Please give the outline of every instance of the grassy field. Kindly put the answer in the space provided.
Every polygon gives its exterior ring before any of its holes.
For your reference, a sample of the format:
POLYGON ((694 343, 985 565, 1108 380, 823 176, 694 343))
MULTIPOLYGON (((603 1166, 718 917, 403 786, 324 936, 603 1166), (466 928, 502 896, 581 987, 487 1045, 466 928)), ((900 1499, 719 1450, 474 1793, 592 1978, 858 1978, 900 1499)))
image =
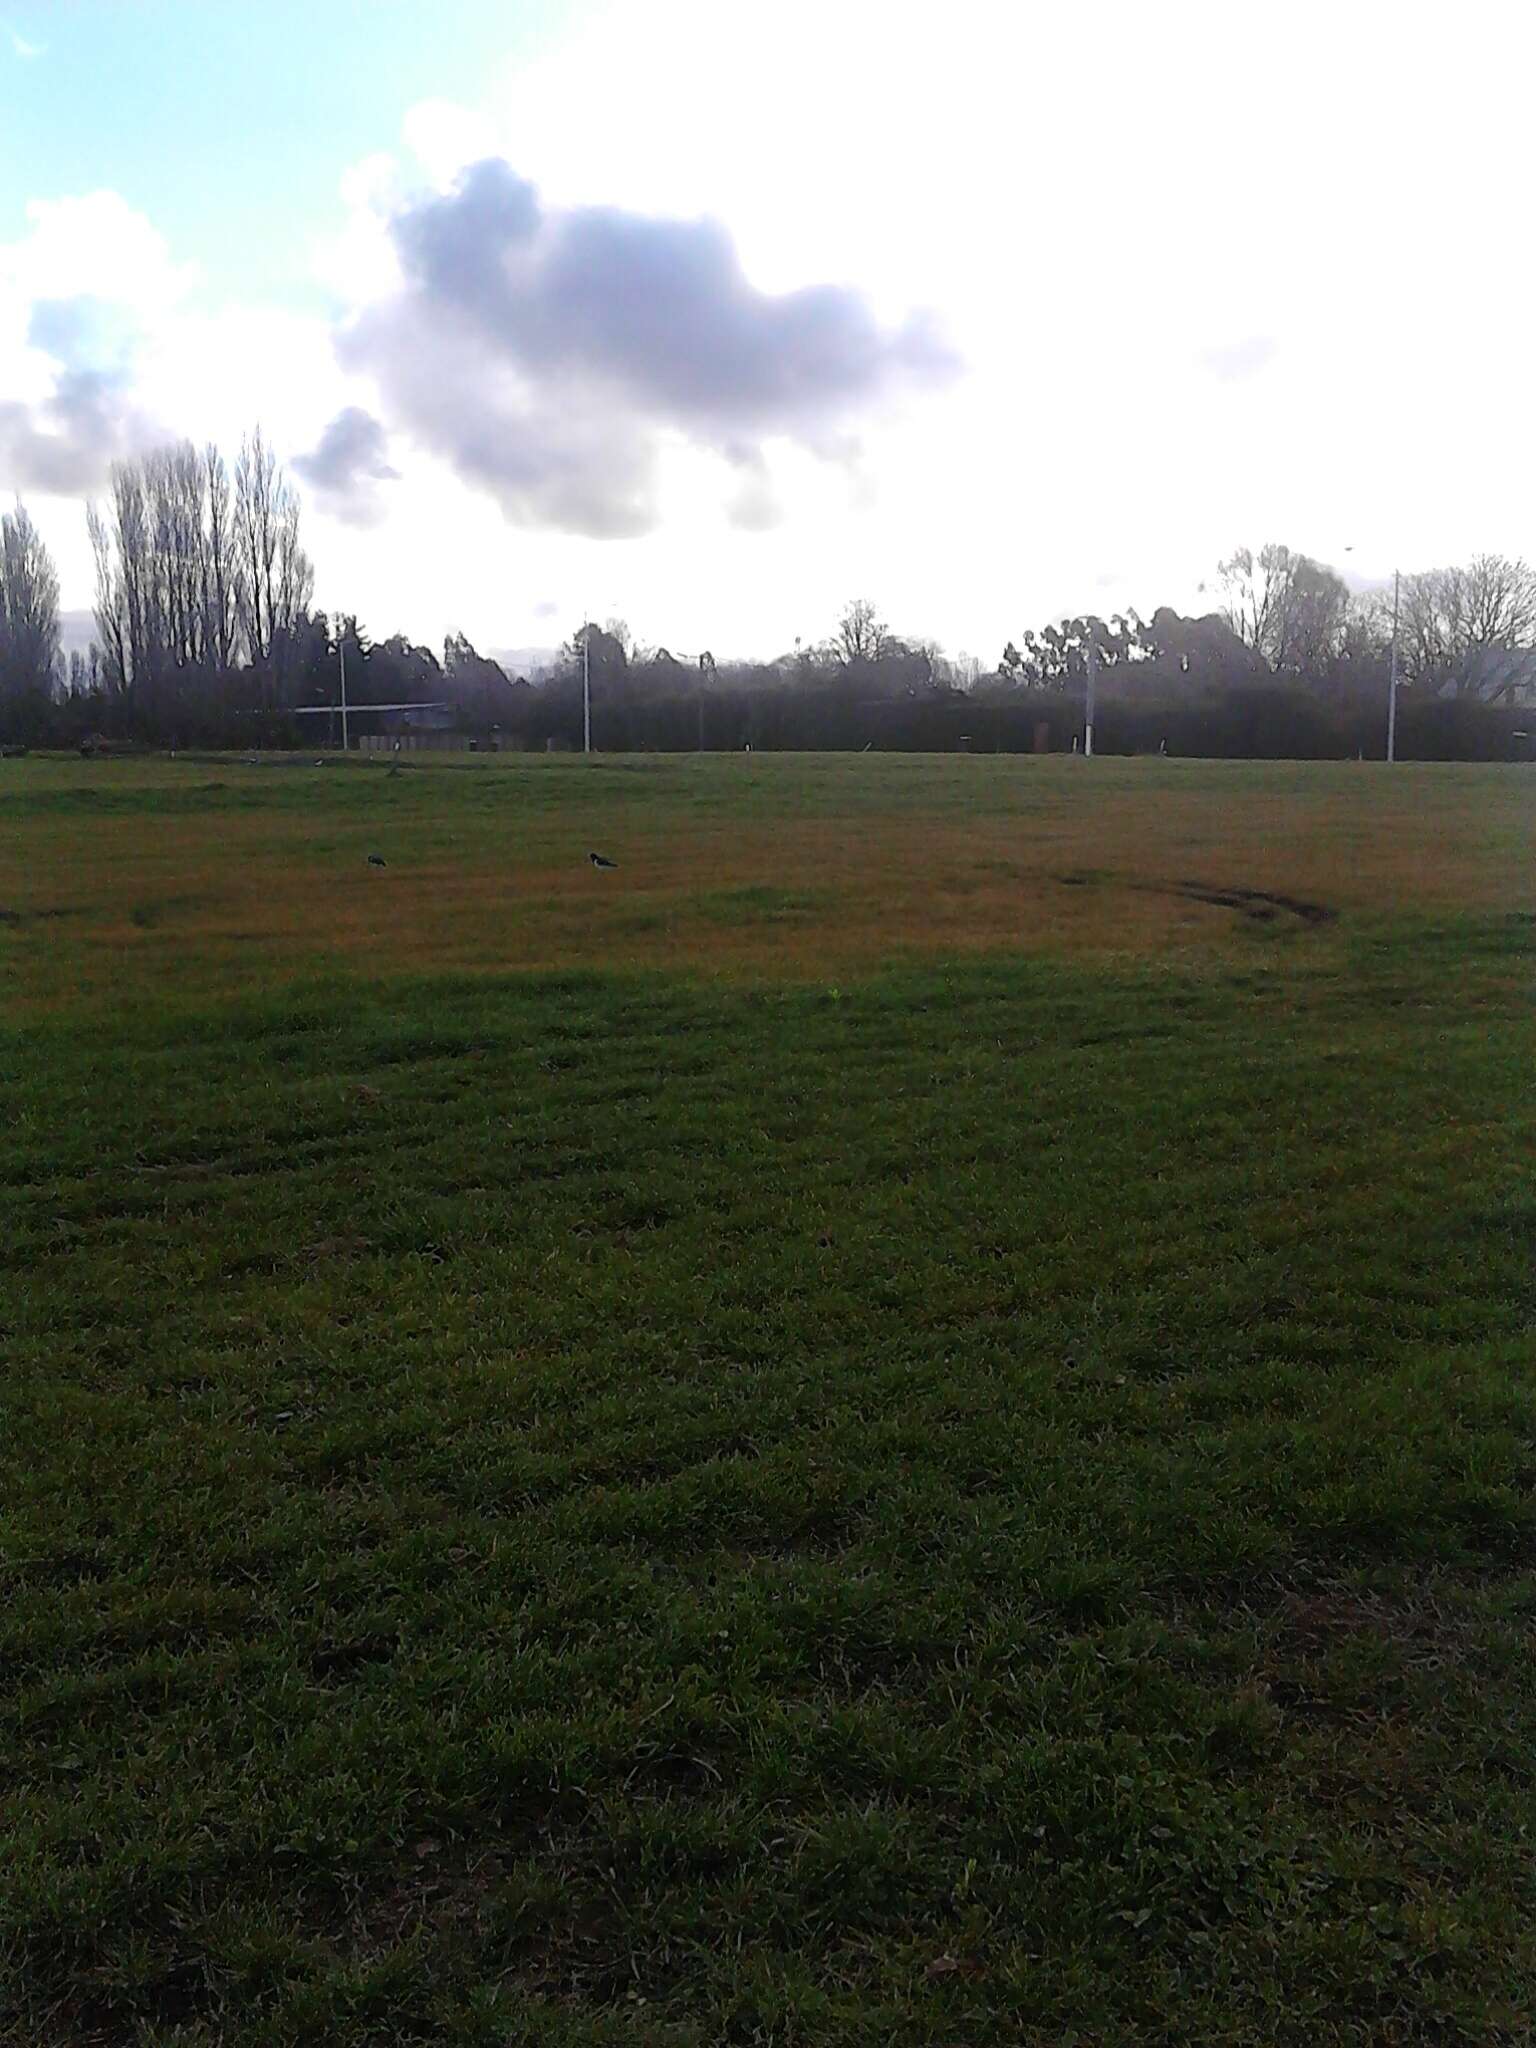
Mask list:
POLYGON ((37 760, 0 763, 4 1120, 0 1136, 0 2038, 8 2044, 764 2044, 1398 2044, 1527 2042, 1536 2026, 1536 1093, 1531 1086, 1536 785, 1521 768, 763 756, 293 765, 37 760))

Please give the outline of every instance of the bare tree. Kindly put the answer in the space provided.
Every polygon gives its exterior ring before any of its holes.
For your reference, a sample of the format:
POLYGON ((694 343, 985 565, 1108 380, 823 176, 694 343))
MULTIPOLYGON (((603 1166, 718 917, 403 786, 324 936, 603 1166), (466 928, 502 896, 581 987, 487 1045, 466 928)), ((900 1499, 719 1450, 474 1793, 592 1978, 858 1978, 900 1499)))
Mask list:
POLYGON ((111 476, 116 571, 120 579, 125 653, 122 681, 125 690, 153 683, 157 667, 156 622, 153 615, 153 580, 144 472, 139 464, 114 464, 111 476))
POLYGON ((222 678, 229 678, 242 658, 258 671, 257 692, 274 706, 282 701, 288 675, 297 665, 313 589, 313 568, 299 537, 299 503, 258 429, 243 445, 233 482, 218 447, 181 443, 114 466, 108 506, 89 506, 87 517, 96 571, 96 619, 108 688, 134 697, 151 717, 179 721, 222 678))
POLYGON ((1461 573, 1464 609, 1470 642, 1475 647, 1525 648, 1536 642, 1536 571, 1523 561, 1485 552, 1473 558, 1461 573))
POLYGON ((857 599, 849 602, 839 620, 835 648, 844 665, 877 660, 884 651, 890 637, 886 625, 880 620, 872 603, 866 599, 857 599))
POLYGON ((1227 598, 1221 614, 1236 635, 1274 670, 1316 674, 1329 665, 1342 647, 1350 602, 1347 587, 1334 571, 1282 544, 1270 543, 1256 552, 1242 547, 1218 565, 1218 576, 1227 598))
POLYGON ((283 486, 278 537, 277 573, 272 618, 272 658, 285 675, 290 665, 296 641, 313 599, 314 577, 313 563, 300 542, 300 510, 298 498, 283 486))
POLYGON ((41 705, 53 695, 59 668, 59 583, 53 560, 24 505, 18 502, 11 513, 0 515, 0 696, 8 713, 22 704, 41 705))
POLYGON ((280 486, 276 460, 259 427, 243 443, 234 472, 234 527, 241 574, 242 627, 250 661, 265 664, 272 650, 281 513, 280 486))
POLYGON ((1523 560, 1482 553, 1465 566, 1419 572, 1402 580, 1400 631, 1403 667, 1416 681, 1460 695, 1487 694, 1493 657, 1527 651, 1536 645, 1536 572, 1523 560))
POLYGON ((112 466, 110 504, 105 512, 92 503, 86 512, 96 571, 96 620, 112 686, 124 694, 140 696, 153 691, 179 658, 185 659, 187 515, 178 501, 182 472, 174 449, 112 466))
POLYGON ((67 688, 72 695, 88 695, 100 685, 100 650, 94 641, 88 650, 74 649, 69 653, 67 667, 67 688))
POLYGON ((1281 593, 1288 570, 1290 550, 1278 544, 1268 544, 1257 553, 1243 546, 1218 564, 1217 576, 1226 595, 1221 614, 1234 633, 1248 646, 1268 656, 1268 648, 1273 643, 1276 619, 1282 602, 1281 593))
POLYGON ((179 670, 202 665, 207 661, 204 590, 206 574, 204 516, 204 469, 190 441, 146 456, 144 464, 149 531, 155 641, 167 669, 179 670))
POLYGON ((312 596, 313 568, 299 540, 299 504, 259 427, 244 441, 234 472, 233 526, 238 564, 242 628, 249 662, 268 672, 274 696, 292 642, 312 596))
POLYGON ((1306 556, 1297 556, 1293 563, 1283 620, 1283 635, 1274 666, 1314 678, 1325 673, 1339 656, 1345 643, 1351 603, 1349 589, 1334 571, 1306 556))
POLYGON ((236 557, 229 475, 223 456, 214 443, 207 443, 201 457, 205 528, 202 599, 204 614, 203 641, 206 661, 219 673, 227 671, 233 663, 239 632, 240 597, 239 565, 236 557))
POLYGON ((95 569, 95 621, 102 651, 108 687, 117 692, 126 691, 131 679, 131 656, 125 585, 113 528, 93 501, 87 505, 87 525, 95 569))

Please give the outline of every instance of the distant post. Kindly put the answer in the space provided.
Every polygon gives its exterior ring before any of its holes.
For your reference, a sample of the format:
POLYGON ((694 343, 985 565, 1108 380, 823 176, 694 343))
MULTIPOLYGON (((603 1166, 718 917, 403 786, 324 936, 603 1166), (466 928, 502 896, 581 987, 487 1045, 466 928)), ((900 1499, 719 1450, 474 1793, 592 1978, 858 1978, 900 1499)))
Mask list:
POLYGON ((344 752, 349 750, 348 723, 348 706, 347 702, 344 642, 344 623, 338 629, 338 648, 340 683, 340 705, 342 746, 344 752))
POLYGON ((590 621, 586 621, 583 633, 583 694, 584 754, 590 755, 591 749, 590 682, 590 621))
POLYGON ((1394 570, 1394 597, 1392 626, 1386 759, 1389 764, 1395 762, 1395 735, 1398 682, 1398 648, 1400 571, 1394 570))
POLYGON ((1092 757, 1095 710, 1096 650, 1090 632, 1086 649, 1087 672, 1085 729, 1084 736, 1084 755, 1092 757))

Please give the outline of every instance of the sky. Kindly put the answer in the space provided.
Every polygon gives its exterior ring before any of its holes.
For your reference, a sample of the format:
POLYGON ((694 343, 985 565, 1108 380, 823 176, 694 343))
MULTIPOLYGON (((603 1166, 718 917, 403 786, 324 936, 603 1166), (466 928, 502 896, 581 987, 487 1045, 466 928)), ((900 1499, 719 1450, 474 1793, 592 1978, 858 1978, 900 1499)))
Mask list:
POLYGON ((68 609, 92 600, 84 508, 117 460, 184 435, 234 448, 259 421, 300 490, 319 603, 428 643, 460 630, 484 648, 553 645, 585 617, 624 616, 642 643, 764 657, 827 634, 848 598, 867 595, 895 629, 993 663, 1006 639, 1066 612, 1211 608, 1215 563, 1238 545, 1283 539, 1368 583, 1486 549, 1536 556, 1529 79, 1536 74, 1536 9, 1501 3, 1207 0, 772 0, 0 0, 0 502, 22 495, 58 558, 68 609))

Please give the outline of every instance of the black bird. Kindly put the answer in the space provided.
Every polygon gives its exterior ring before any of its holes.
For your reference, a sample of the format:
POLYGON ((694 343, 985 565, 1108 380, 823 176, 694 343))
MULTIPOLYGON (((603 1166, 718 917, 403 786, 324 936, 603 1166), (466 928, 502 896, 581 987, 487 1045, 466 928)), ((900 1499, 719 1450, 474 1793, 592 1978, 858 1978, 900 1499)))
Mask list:
POLYGON ((616 869, 618 863, 595 852, 590 852, 588 858, 595 869, 606 870, 616 869))
POLYGON ((375 852, 368 855, 368 865, 382 869, 388 865, 385 859, 381 854, 375 852))

